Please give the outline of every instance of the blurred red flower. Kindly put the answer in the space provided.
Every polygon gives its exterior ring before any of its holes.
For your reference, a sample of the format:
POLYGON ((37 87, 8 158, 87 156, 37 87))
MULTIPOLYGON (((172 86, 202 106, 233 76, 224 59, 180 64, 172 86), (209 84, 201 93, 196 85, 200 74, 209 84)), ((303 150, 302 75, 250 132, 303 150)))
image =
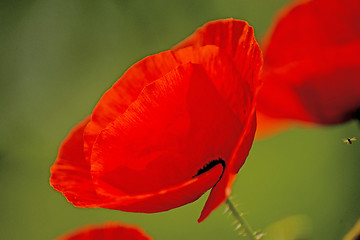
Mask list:
POLYGON ((101 225, 89 225, 76 230, 70 233, 68 233, 56 239, 57 240, 118 240, 122 239, 131 240, 152 240, 152 238, 146 234, 143 230, 136 226, 128 225, 116 222, 107 222, 101 225))
POLYGON ((344 122, 354 118, 359 118, 360 96, 360 0, 314 0, 306 1, 302 0, 294 2, 280 11, 273 26, 265 39, 265 43, 263 47, 264 57, 264 64, 262 77, 263 86, 259 93, 259 98, 257 106, 259 122, 258 129, 261 133, 275 127, 273 123, 279 124, 278 120, 288 119, 321 124, 335 124, 344 122))
POLYGON ((172 50, 150 56, 133 65, 102 97, 90 117, 86 119, 75 127, 61 145, 58 157, 51 169, 51 185, 57 190, 63 193, 68 200, 78 207, 100 207, 133 212, 155 212, 164 211, 181 206, 194 201, 212 187, 212 191, 200 216, 200 222, 228 197, 237 172, 244 163, 252 144, 256 127, 254 95, 258 86, 257 77, 262 64, 261 52, 254 38, 253 30, 246 22, 231 19, 210 22, 172 50))

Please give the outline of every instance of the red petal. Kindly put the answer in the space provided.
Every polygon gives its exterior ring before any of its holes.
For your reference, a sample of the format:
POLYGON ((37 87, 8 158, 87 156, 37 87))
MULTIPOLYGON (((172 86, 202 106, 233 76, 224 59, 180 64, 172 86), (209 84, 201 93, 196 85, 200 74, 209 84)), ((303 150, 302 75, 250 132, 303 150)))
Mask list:
POLYGON ((251 89, 250 83, 254 79, 251 77, 246 78, 239 73, 232 60, 217 47, 215 46, 205 46, 198 48, 190 47, 174 52, 174 56, 180 61, 184 63, 190 62, 194 63, 201 64, 206 73, 212 81, 221 97, 229 106, 240 121, 243 127, 253 103, 254 93, 251 89))
POLYGON ((121 224, 123 223, 112 222, 108 222, 101 225, 91 225, 83 227, 72 232, 64 235, 55 240, 118 240, 122 239, 127 240, 152 240, 152 238, 145 233, 142 229, 136 226, 121 224))
MULTIPOLYGON (((108 196, 108 201, 103 203, 101 207, 131 212, 141 212, 150 213, 164 211, 179 207, 197 200, 200 196, 210 189, 218 182, 223 170, 222 166, 218 165, 207 172, 178 185, 172 186, 166 189, 155 191, 151 193, 128 196, 121 194, 108 196)), ((119 192, 119 189, 114 189, 114 192, 119 192)))
MULTIPOLYGON (((127 211, 143 211, 150 212, 170 209, 187 203, 196 199, 217 182, 216 178, 209 184, 207 190, 200 185, 194 185, 190 195, 179 195, 180 191, 167 191, 174 186, 188 186, 188 182, 193 182, 193 176, 207 163, 217 158, 229 159, 241 132, 241 126, 238 119, 221 97, 210 79, 199 65, 186 64, 173 71, 149 85, 144 89, 136 101, 132 103, 126 112, 101 132, 94 145, 91 161, 93 179, 96 184, 98 193, 107 196, 117 196, 138 199, 138 195, 145 195, 161 191, 167 192, 174 195, 166 196, 174 201, 166 204, 145 205, 151 209, 140 209, 141 206, 134 206, 134 210, 125 206, 127 211)), ((119 210, 123 203, 119 201, 119 210)))
POLYGON ((253 86, 257 87, 258 84, 257 79, 257 75, 259 72, 262 65, 262 55, 254 36, 253 28, 246 23, 248 22, 232 19, 228 19, 224 20, 218 20, 207 23, 201 28, 197 29, 195 33, 174 47, 173 49, 176 50, 190 46, 197 46, 195 47, 210 45, 214 45, 218 47, 232 58, 243 79, 250 79, 249 83, 253 86))
MULTIPOLYGON (((123 113, 127 108, 138 96, 143 88, 147 85, 181 64, 189 62, 205 64, 205 68, 208 73, 212 75, 217 74, 217 76, 212 78, 218 85, 225 85, 226 88, 223 94, 225 97, 230 95, 234 99, 229 99, 233 104, 237 104, 242 101, 237 101, 233 89, 236 84, 236 89, 240 89, 239 94, 247 91, 242 89, 254 86, 262 63, 261 52, 256 42, 253 34, 253 30, 246 22, 237 20, 230 19, 210 22, 196 32, 181 44, 173 49, 179 49, 188 46, 193 46, 198 47, 176 52, 164 52, 146 58, 135 64, 115 83, 113 87, 106 92, 97 105, 93 112, 91 121, 88 125, 85 131, 85 156, 87 160, 90 158, 92 145, 100 131, 113 121, 118 115, 123 113), (230 69, 230 74, 220 74, 219 73, 227 73, 223 68, 233 68, 237 68, 237 79, 230 75, 236 70, 230 69), (218 46, 222 52, 221 55, 215 47, 207 46, 207 50, 198 50, 200 46, 204 46, 208 44, 218 46), (224 79, 229 76, 236 80, 231 81, 224 79), (213 63, 218 64, 214 66, 209 65, 213 63), (224 62, 222 66, 219 63, 224 62), (232 57, 224 56, 228 55, 232 57)), ((220 86, 219 91, 223 93, 222 86, 220 86)))
POLYGON ((325 124, 333 124, 343 122, 351 119, 353 113, 360 108, 360 85, 357 78, 360 74, 360 60, 358 56, 360 45, 360 1, 320 0, 300 1, 285 8, 281 13, 270 34, 267 39, 264 49, 264 68, 262 78, 264 84, 260 92, 257 108, 266 117, 259 119, 259 134, 266 131, 266 127, 270 125, 261 121, 267 117, 288 119, 325 124))
POLYGON ((83 132, 85 127, 89 121, 89 117, 88 117, 76 126, 72 130, 66 139, 65 139, 60 147, 58 157, 51 169, 50 183, 54 189, 63 193, 69 202, 72 202, 75 206, 82 207, 96 207, 100 201, 94 189, 90 172, 90 165, 85 160, 83 150, 83 132))
MULTIPOLYGON (((253 30, 246 22, 231 19, 210 22, 200 28, 192 35, 173 48, 179 49, 191 46, 199 46, 214 45, 219 47, 221 52, 226 54, 232 58, 236 67, 238 68, 239 75, 239 79, 248 83, 252 91, 250 95, 253 96, 259 85, 257 77, 262 65, 262 55, 254 37, 253 30)), ((251 147, 256 127, 253 102, 249 101, 250 106, 247 109, 247 117, 239 118, 243 120, 242 125, 245 132, 241 136, 233 153, 228 168, 230 170, 225 172, 223 179, 212 191, 199 219, 199 223, 203 220, 230 195, 232 183, 235 179, 236 174, 245 161, 251 147)), ((240 87, 236 92, 244 92, 244 87, 240 87)), ((235 102, 241 100, 240 96, 235 102)), ((225 80, 219 82, 228 82, 225 80)))
POLYGON ((239 170, 245 162, 245 160, 248 155, 252 145, 255 133, 256 127, 256 117, 253 109, 245 126, 245 131, 239 139, 233 151, 228 167, 223 176, 221 181, 213 188, 207 201, 202 211, 198 222, 202 222, 209 214, 226 200, 230 196, 232 189, 232 185, 235 180, 237 174, 239 170))
POLYGON ((147 85, 165 74, 180 64, 169 52, 164 52, 146 58, 135 64, 103 95, 92 114, 91 121, 86 128, 84 136, 85 142, 84 150, 86 159, 89 160, 90 158, 92 146, 97 136, 103 128, 113 121, 128 108, 128 107, 138 96, 143 88, 147 85))

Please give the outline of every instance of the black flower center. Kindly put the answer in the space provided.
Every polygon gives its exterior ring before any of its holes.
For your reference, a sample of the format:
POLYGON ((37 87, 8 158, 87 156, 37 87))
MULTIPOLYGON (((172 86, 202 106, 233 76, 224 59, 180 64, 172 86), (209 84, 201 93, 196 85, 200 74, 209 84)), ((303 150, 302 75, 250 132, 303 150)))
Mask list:
POLYGON ((205 173, 213 168, 218 165, 221 164, 223 168, 223 170, 218 180, 215 184, 214 186, 220 181, 224 173, 226 166, 226 164, 224 160, 220 158, 213 160, 207 163, 201 168, 198 171, 193 177, 196 177, 204 173, 205 173))

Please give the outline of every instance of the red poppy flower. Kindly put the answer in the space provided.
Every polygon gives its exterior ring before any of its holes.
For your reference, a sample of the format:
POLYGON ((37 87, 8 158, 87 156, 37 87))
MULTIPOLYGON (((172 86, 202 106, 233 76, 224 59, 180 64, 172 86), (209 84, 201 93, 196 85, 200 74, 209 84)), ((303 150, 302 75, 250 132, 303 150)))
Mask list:
POLYGON ((259 98, 257 108, 259 115, 259 132, 265 131, 266 126, 274 127, 270 124, 262 121, 263 117, 278 119, 290 119, 321 124, 335 124, 344 122, 354 118, 359 118, 360 100, 360 83, 359 79, 360 73, 360 0, 313 0, 309 1, 298 1, 284 8, 278 15, 277 19, 266 39, 263 50, 264 54, 264 65, 262 79, 264 84, 259 93, 259 98))
POLYGON ((146 234, 143 230, 136 226, 121 224, 123 223, 112 222, 108 222, 101 225, 92 225, 86 226, 74 231, 75 232, 68 233, 56 239, 57 240, 117 240, 121 239, 132 240, 152 240, 152 238, 146 234))
POLYGON ((257 78, 261 63, 261 53, 253 35, 252 29, 246 22, 228 19, 209 23, 195 33, 172 51, 167 51, 145 58, 131 67, 102 97, 91 115, 73 129, 60 148, 58 159, 52 167, 51 184, 55 189, 63 193, 70 202, 79 207, 100 207, 133 212, 154 212, 165 211, 194 201, 212 187, 212 191, 199 219, 201 221, 228 197, 236 174, 245 161, 253 141, 256 124, 254 109, 254 93, 257 86, 257 78))

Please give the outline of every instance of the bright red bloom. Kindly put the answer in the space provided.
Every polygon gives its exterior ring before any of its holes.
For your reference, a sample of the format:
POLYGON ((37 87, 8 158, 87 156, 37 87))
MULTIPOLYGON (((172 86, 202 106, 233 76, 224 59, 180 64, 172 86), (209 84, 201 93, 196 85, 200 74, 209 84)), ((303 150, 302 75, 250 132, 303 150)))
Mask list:
POLYGON ((253 141, 256 124, 254 104, 254 93, 257 88, 257 78, 261 63, 261 53, 253 35, 253 30, 247 23, 231 19, 211 22, 207 24, 175 49, 150 56, 133 65, 101 98, 91 116, 75 127, 60 148, 58 159, 52 167, 51 184, 55 189, 63 193, 70 202, 79 207, 101 207, 133 212, 154 212, 165 211, 194 201, 212 187, 212 191, 199 219, 201 221, 228 197, 236 174, 245 161, 253 141))
POLYGON ((83 227, 70 233, 68 233, 56 239, 57 240, 118 240, 122 239, 127 240, 152 240, 152 238, 146 234, 143 230, 136 226, 121 224, 123 223, 111 222, 107 222, 101 225, 91 225, 83 227))
MULTIPOLYGON (((259 94, 257 110, 268 117, 279 119, 291 119, 322 124, 334 124, 347 121, 355 117, 356 113, 360 108, 360 20, 360 0, 312 0, 310 1, 298 1, 284 8, 278 15, 277 19, 266 39, 264 46, 264 65, 262 79, 264 84, 259 94)), ((261 113, 260 113, 259 129, 264 132, 261 113)))

